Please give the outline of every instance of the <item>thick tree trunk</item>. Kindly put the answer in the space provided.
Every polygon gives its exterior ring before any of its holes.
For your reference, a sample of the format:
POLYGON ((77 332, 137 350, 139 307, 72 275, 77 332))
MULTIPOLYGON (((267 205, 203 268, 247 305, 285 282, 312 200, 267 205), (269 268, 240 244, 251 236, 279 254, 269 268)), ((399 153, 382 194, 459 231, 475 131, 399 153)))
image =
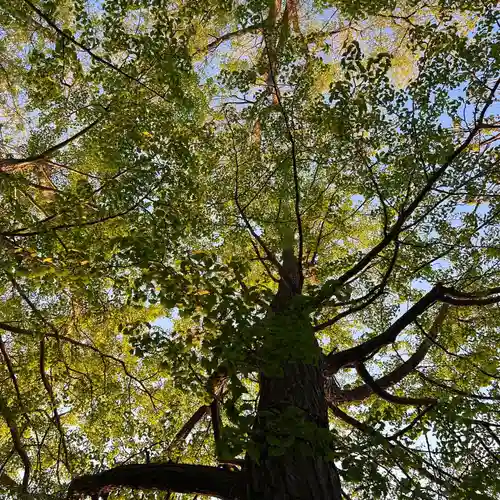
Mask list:
POLYGON ((328 412, 321 366, 321 352, 306 312, 300 309, 301 280, 296 259, 290 249, 283 252, 282 278, 269 315, 272 321, 264 341, 263 356, 277 356, 276 362, 282 370, 275 375, 272 367, 267 366, 260 375, 260 388, 258 412, 254 425, 252 438, 255 450, 247 455, 247 500, 283 500, 290 499, 341 500, 341 488, 338 473, 329 453, 331 449, 328 439, 328 412))
MULTIPOLYGON (((247 457, 248 477, 248 500, 308 499, 323 500, 341 500, 340 482, 335 466, 318 446, 316 442, 309 442, 304 438, 296 438, 291 446, 283 450, 283 454, 276 456, 269 456, 270 446, 268 440, 271 435, 286 442, 289 434, 285 428, 282 434, 273 427, 267 416, 259 416, 254 427, 254 438, 259 450, 258 460, 247 457)), ((328 429, 327 410, 320 367, 303 363, 294 363, 285 367, 283 377, 272 378, 261 375, 259 412, 272 410, 279 419, 288 408, 298 408, 304 412, 304 421, 320 429, 328 429)))

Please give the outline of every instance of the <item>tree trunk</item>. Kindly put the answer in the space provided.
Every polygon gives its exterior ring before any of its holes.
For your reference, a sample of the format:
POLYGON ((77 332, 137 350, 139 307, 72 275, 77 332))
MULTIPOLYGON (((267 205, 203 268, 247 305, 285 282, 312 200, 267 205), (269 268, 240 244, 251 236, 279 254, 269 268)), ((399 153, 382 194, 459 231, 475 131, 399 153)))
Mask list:
POLYGON ((300 299, 301 285, 296 260, 292 253, 285 251, 281 279, 278 292, 273 302, 271 315, 272 325, 267 331, 262 356, 278 354, 275 361, 282 369, 281 373, 275 374, 269 367, 260 374, 260 388, 258 412, 254 425, 252 436, 254 452, 247 454, 247 500, 284 500, 288 499, 341 500, 341 488, 338 473, 331 457, 331 444, 328 439, 328 412, 321 366, 321 352, 306 310, 302 310, 296 299, 300 299))
MULTIPOLYGON (((284 441, 288 438, 286 429, 277 434, 268 417, 259 415, 254 426, 254 438, 259 450, 259 456, 255 460, 247 456, 248 478, 248 500, 308 499, 323 500, 341 500, 340 481, 334 463, 318 449, 318 445, 303 438, 295 438, 294 443, 278 456, 269 456, 270 447, 267 436, 272 435, 284 441)), ((327 409, 320 366, 297 362, 285 367, 283 377, 272 378, 261 375, 259 412, 273 410, 278 418, 289 408, 298 408, 304 412, 304 420, 320 429, 328 429, 327 409)))

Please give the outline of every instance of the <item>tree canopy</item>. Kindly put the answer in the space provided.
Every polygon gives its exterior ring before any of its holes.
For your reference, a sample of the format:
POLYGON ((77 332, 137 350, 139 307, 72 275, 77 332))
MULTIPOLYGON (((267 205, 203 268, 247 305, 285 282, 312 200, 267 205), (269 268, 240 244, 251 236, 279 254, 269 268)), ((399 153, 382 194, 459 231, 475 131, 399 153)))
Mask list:
POLYGON ((500 499, 500 8, 494 0, 247 0, 11 0, 0 4, 0 496, 7 498, 197 498, 201 496, 237 499, 500 499))

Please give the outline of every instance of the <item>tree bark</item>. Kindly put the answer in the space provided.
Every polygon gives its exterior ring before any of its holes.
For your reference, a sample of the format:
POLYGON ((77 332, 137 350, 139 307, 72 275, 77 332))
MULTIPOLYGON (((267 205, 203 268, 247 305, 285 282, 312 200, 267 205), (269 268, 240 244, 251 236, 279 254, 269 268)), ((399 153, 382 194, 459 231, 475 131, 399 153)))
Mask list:
MULTIPOLYGON (((289 332, 293 340, 289 345, 296 351, 290 353, 287 359, 278 361, 283 371, 278 375, 270 375, 265 369, 261 373, 258 411, 252 434, 253 444, 256 452, 247 454, 246 460, 247 484, 247 500, 281 500, 292 499, 341 500, 340 480, 335 465, 326 452, 329 445, 323 437, 328 434, 328 412, 321 363, 321 352, 308 318, 307 311, 301 311, 294 303, 294 298, 301 294, 301 285, 297 260, 291 251, 284 250, 282 268, 287 275, 282 277, 270 314, 274 325, 283 325, 283 330, 278 329, 279 336, 288 335, 287 328, 298 328, 301 332, 289 332), (283 426, 290 412, 299 420, 283 426), (300 339, 304 354, 297 353, 296 338, 300 339), (308 430, 304 433, 296 432, 303 428, 308 430)), ((274 338, 277 329, 269 328, 265 340, 272 346, 279 345, 280 339, 274 338)))
MULTIPOLYGON (((257 416, 254 428, 254 439, 259 448, 259 456, 256 460, 247 455, 247 471, 248 475, 247 500, 309 499, 322 500, 341 500, 340 480, 334 463, 321 453, 315 454, 315 443, 307 442, 307 439, 296 438, 294 444, 279 456, 269 456, 270 447, 266 439, 270 434, 274 432, 267 417, 257 416), (300 444, 304 444, 312 450, 311 456, 304 452, 300 444)), ((259 415, 264 411, 274 411, 279 418, 290 406, 304 411, 304 420, 320 429, 328 429, 327 409, 320 366, 296 362, 285 366, 283 377, 268 377, 261 374, 260 389, 259 415)), ((288 437, 284 429, 283 442, 288 437)))
POLYGON ((137 489, 168 491, 173 491, 181 493, 199 493, 226 499, 242 499, 242 473, 229 471, 224 469, 199 465, 168 463, 151 463, 149 464, 132 464, 120 466, 104 471, 98 474, 81 476, 73 479, 70 485, 68 493, 68 499, 88 495, 99 495, 110 491, 115 488, 126 487, 137 489))

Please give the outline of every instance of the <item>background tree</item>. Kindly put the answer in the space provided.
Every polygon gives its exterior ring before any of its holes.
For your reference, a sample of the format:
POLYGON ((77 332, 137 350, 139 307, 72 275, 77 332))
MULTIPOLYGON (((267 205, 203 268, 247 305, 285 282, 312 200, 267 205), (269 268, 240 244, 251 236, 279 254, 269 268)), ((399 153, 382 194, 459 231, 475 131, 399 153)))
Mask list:
POLYGON ((112 1, 108 2, 18 0, 0 9, 1 133, 1 310, 0 487, 7 497, 55 498, 60 495, 123 498, 192 498, 202 494, 226 498, 499 498, 499 388, 499 161, 500 11, 494 2, 283 1, 221 2, 112 1))

